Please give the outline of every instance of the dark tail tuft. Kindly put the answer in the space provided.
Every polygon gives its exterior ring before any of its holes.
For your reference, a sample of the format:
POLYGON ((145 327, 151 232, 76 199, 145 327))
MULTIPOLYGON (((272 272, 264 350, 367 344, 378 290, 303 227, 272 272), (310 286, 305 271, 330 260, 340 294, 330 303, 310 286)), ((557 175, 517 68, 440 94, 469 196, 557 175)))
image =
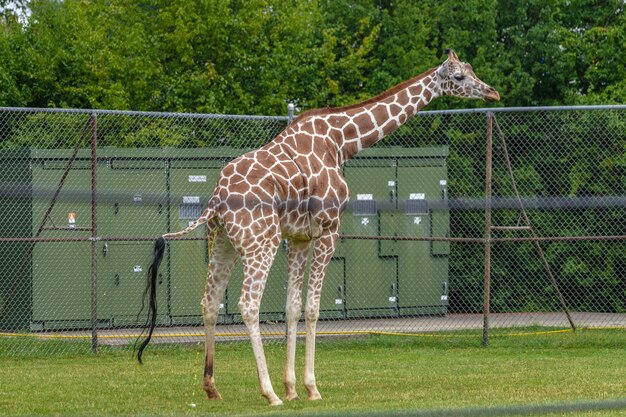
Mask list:
POLYGON ((153 259, 148 271, 147 284, 143 295, 141 312, 140 310, 138 317, 143 310, 147 296, 149 299, 149 304, 148 317, 146 322, 146 326, 138 338, 136 342, 142 337, 146 329, 148 329, 147 337, 143 341, 140 346, 137 353, 137 359, 140 364, 142 364, 142 355, 144 350, 150 342, 156 324, 157 310, 157 300, 156 293, 158 270, 160 264, 163 258, 166 244, 164 237, 159 237, 155 242, 153 253, 153 259))

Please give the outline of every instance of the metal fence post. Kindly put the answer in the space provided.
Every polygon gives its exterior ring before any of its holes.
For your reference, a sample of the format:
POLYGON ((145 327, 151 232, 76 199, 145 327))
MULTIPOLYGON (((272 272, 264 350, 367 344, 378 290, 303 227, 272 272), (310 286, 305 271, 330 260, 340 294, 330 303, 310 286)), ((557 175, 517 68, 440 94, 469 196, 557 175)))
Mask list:
POLYGON ((91 328, 92 332, 91 337, 92 352, 97 354, 98 348, 97 317, 97 242, 98 238, 97 219, 97 124, 96 113, 92 112, 90 116, 91 136, 91 220, 92 224, 91 249, 91 328))
MULTIPOLYGON (((520 214, 524 221, 526 226, 521 227, 520 229, 530 230, 533 238, 538 238, 537 234, 532 226, 529 218, 519 193, 514 175, 505 137, 494 115, 493 118, 495 122, 496 129, 499 134, 502 144, 502 149, 508 173, 513 191, 520 209, 520 214)), ((534 239, 534 242, 537 252, 541 259, 545 270, 550 279, 562 309, 566 316, 572 330, 576 332, 576 326, 571 315, 567 304, 554 275, 539 241, 534 239)))
POLYGON ((491 205, 492 183, 492 143, 493 121, 493 113, 487 112, 486 143, 485 202, 485 245, 484 252, 485 256, 484 265, 484 294, 483 317, 483 334, 482 343, 483 347, 488 347, 489 329, 490 299, 490 280, 491 258, 491 205))
POLYGON ((295 105, 292 103, 288 103, 287 109, 288 125, 291 123, 294 118, 295 109, 295 105))

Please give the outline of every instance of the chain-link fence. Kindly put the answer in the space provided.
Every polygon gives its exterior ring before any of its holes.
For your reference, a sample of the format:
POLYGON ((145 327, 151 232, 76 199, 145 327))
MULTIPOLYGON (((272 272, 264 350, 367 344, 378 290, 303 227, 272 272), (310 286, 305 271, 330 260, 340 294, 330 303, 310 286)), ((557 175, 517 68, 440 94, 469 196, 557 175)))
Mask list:
MULTIPOLYGON (((375 147, 363 151, 343 166, 352 201, 342 219, 341 241, 326 274, 318 328, 320 335, 355 335, 377 333, 425 334, 451 332, 487 339, 489 328, 500 334, 594 328, 626 329, 626 106, 422 112, 375 147)), ((9 352, 27 349, 96 349, 98 344, 131 345, 146 321, 146 311, 139 315, 153 240, 163 233, 181 230, 198 217, 211 194, 221 168, 235 157, 272 139, 287 126, 290 117, 264 117, 68 110, 0 109, 0 341, 9 352)), ((176 343, 203 340, 200 300, 205 284, 210 245, 200 229, 191 240, 169 241, 158 281, 158 327, 155 340, 176 343)), ((287 255, 282 246, 272 268, 261 307, 262 330, 267 338, 284 336, 287 255)), ((218 339, 234 339, 247 337, 237 306, 242 278, 241 265, 235 269, 220 309, 218 339)))

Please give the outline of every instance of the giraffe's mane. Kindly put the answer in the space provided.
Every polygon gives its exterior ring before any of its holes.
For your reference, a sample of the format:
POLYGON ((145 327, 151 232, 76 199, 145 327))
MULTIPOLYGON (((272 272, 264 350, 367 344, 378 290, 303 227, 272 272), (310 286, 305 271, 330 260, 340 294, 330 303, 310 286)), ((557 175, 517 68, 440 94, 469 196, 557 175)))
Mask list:
POLYGON ((390 96, 391 96, 413 84, 419 80, 434 72, 438 68, 431 68, 423 73, 410 79, 396 85, 374 97, 350 105, 338 107, 333 107, 319 108, 308 110, 300 114, 294 119, 292 123, 300 121, 305 118, 313 116, 333 114, 347 111, 380 101, 390 96))

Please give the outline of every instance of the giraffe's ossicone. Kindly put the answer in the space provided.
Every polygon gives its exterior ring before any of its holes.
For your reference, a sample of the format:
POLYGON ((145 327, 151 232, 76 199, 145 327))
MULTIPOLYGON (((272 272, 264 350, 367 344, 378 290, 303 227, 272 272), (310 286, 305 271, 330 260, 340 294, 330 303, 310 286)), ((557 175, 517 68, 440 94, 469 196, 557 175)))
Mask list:
MULTIPOLYGON (((282 403, 272 388, 265 359, 259 324, 259 309, 269 270, 282 238, 288 241, 288 284, 286 309, 287 331, 287 351, 284 374, 285 400, 297 399, 295 368, 296 329, 302 310, 302 285, 309 247, 313 246, 305 307, 306 335, 304 382, 308 399, 321 399, 314 372, 315 338, 324 273, 333 255, 339 234, 340 217, 349 200, 349 190, 341 171, 342 164, 362 149, 371 146, 396 129, 436 97, 447 95, 496 101, 500 98, 497 91, 477 78, 469 64, 460 61, 452 50, 446 50, 447 58, 441 65, 396 86, 371 99, 345 107, 310 110, 301 114, 279 135, 260 149, 249 152, 237 158, 224 167, 207 208, 196 222, 181 232, 164 235, 157 240, 146 293, 155 301, 157 271, 165 246, 165 239, 176 239, 206 223, 209 239, 213 239, 207 286, 201 303, 206 335, 205 360, 203 387, 210 399, 222 398, 215 385, 214 370, 215 326, 220 305, 237 256, 242 259, 244 278, 238 305, 249 333, 257 365, 261 393, 272 406, 282 403)), ((138 352, 139 360, 151 337, 156 321, 156 303, 150 302, 150 329, 138 352)))

